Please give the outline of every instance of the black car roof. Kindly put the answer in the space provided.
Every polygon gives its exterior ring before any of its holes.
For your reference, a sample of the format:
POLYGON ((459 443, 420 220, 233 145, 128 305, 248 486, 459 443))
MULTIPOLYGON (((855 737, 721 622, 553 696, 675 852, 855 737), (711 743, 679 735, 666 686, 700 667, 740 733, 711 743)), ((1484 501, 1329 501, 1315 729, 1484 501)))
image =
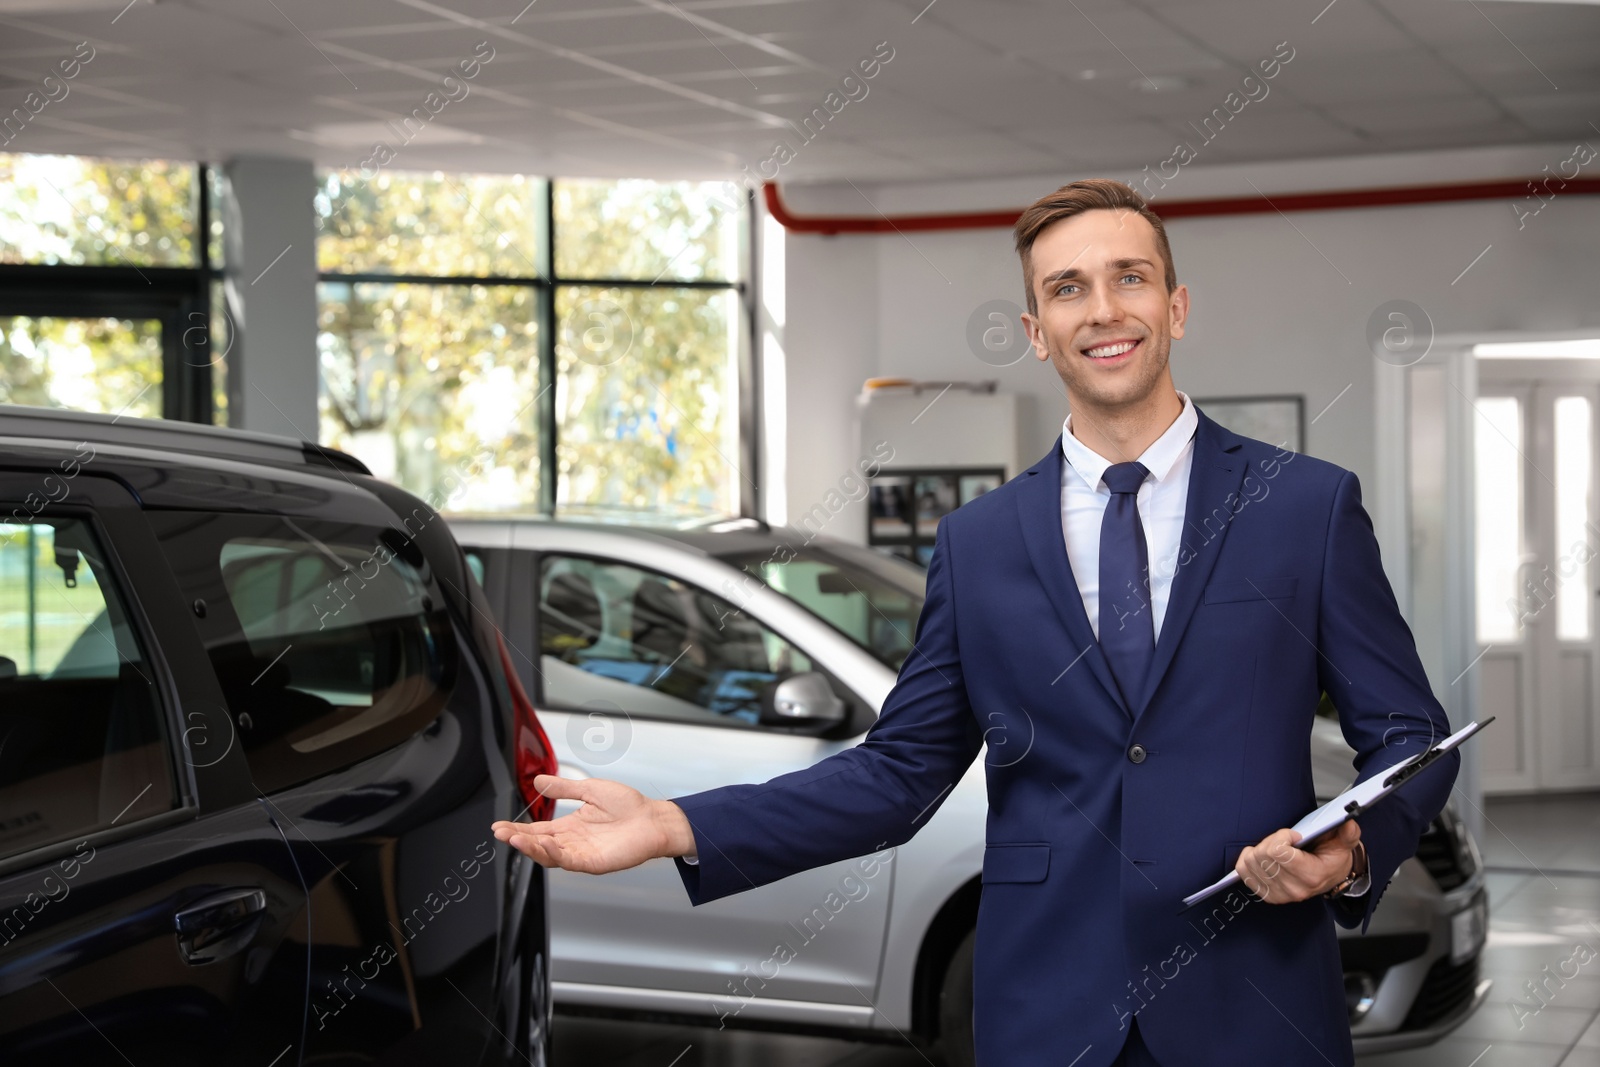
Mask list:
POLYGON ((365 475, 372 473, 360 460, 347 453, 291 437, 177 421, 13 405, 0 405, 0 437, 36 439, 41 443, 56 442, 86 442, 98 446, 150 449, 197 458, 221 458, 293 469, 334 470, 365 475))

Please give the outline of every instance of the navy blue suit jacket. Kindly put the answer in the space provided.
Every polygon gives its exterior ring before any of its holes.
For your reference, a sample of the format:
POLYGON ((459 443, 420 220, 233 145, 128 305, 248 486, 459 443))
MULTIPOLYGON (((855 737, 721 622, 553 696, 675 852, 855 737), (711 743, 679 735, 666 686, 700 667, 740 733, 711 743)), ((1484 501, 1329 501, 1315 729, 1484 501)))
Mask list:
POLYGON ((1200 413, 1179 559, 1152 666, 1141 694, 1125 702, 1094 637, 1065 552, 1060 503, 1062 450, 941 520, 913 651, 864 741, 809 768, 757 784, 722 787, 678 799, 694 831, 699 864, 676 863, 695 905, 910 839, 980 751, 986 730, 1034 740, 1026 755, 986 758, 989 810, 976 943, 974 1020, 979 1065, 1005 1067, 1066 1063, 1087 1047, 1078 1067, 1101 1067, 1116 1058, 1133 1017, 1157 1061, 1176 1065, 1353 1061, 1334 922, 1364 927, 1388 882, 1448 798, 1460 761, 1452 752, 1360 819, 1373 885, 1365 899, 1266 905, 1237 890, 1180 915, 1180 899, 1230 870, 1241 849, 1296 821, 1315 806, 1308 738, 1321 692, 1328 691, 1364 779, 1449 733, 1383 569, 1355 475, 1337 466, 1234 434, 1200 413))

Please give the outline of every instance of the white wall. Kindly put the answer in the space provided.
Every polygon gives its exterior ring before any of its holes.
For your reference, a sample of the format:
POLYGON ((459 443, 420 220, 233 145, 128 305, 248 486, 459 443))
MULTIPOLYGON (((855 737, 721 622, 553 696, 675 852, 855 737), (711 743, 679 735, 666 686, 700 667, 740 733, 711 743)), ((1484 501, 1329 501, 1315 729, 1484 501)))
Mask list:
MULTIPOLYGON (((786 362, 788 516, 791 520, 809 511, 857 467, 853 401, 864 379, 877 373, 879 353, 878 239, 868 236, 842 236, 826 240, 786 237, 788 290, 784 342, 786 362)), ((854 511, 829 524, 828 535, 864 541, 864 516, 854 511)))
MULTIPOLYGON (((1425 308, 1439 333, 1600 328, 1594 251, 1600 238, 1600 197, 1558 196, 1536 216, 1522 222, 1506 200, 1175 220, 1167 225, 1179 280, 1192 291, 1188 335, 1173 345, 1174 382, 1193 396, 1302 392, 1306 398, 1308 452, 1356 471, 1372 508, 1376 467, 1374 358, 1365 339, 1370 316, 1384 302, 1405 298, 1425 308), (1456 280, 1488 245, 1488 253, 1456 280)), ((788 515, 809 509, 852 462, 854 398, 863 379, 875 375, 997 380, 1001 389, 1022 394, 1022 452, 1026 463, 1047 451, 1066 412, 1064 392, 1050 367, 1029 357, 1012 367, 996 368, 977 359, 966 343, 967 319, 981 303, 999 298, 1023 306, 1022 275, 1006 229, 832 237, 787 235, 788 515)), ((1264 193, 1525 178, 1570 157, 1572 144, 1553 145, 1221 168, 1187 167, 1154 201, 1264 193)), ((1054 174, 1033 179, 855 188, 785 187, 785 202, 798 214, 871 214, 862 192, 884 213, 1016 209, 1082 174, 1054 174)), ((829 534, 863 540, 865 523, 858 511, 829 527, 829 534)))

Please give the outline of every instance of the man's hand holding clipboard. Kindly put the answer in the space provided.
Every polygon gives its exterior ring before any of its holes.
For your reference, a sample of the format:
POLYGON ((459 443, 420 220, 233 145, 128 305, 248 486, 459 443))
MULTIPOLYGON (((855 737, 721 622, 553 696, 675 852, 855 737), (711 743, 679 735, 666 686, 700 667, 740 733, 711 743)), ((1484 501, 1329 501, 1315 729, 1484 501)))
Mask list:
MULTIPOLYGON (((1293 847, 1310 851, 1322 837, 1375 805, 1423 769, 1493 721, 1492 716, 1482 722, 1473 722, 1421 753, 1394 765, 1347 790, 1299 820, 1291 829, 1300 835, 1293 847)), ((1211 885, 1184 898, 1183 905, 1188 908, 1242 881, 1236 869, 1211 885)))

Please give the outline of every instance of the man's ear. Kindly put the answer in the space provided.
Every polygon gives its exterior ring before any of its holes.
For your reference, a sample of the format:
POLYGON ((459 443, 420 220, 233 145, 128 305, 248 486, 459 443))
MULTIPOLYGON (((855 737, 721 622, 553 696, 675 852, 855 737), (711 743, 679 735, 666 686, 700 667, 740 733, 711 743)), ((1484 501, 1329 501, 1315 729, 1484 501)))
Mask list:
POLYGON ((1034 357, 1041 362, 1049 360, 1048 349, 1043 342, 1040 324, 1037 318, 1029 312, 1022 312, 1021 319, 1033 350, 1034 357))
POLYGON ((1170 336, 1174 339, 1181 339, 1184 335, 1185 324, 1189 310, 1189 294, 1185 284, 1180 284, 1172 294, 1169 300, 1170 328, 1170 336))

